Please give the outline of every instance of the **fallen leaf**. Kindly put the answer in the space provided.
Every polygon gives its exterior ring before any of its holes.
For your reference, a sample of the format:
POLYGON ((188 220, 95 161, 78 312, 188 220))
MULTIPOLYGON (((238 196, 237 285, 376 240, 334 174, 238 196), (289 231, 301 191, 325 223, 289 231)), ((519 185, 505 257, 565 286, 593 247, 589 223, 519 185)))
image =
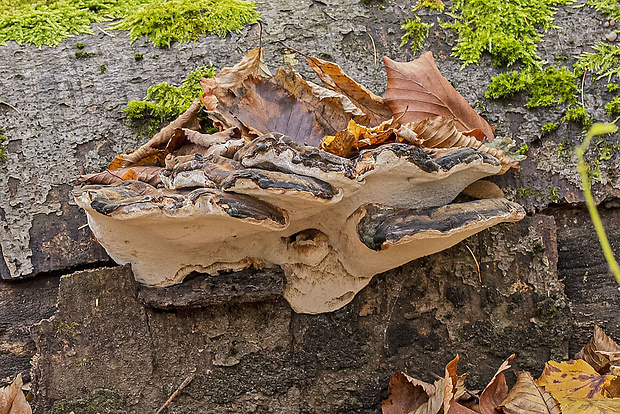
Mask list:
POLYGON ((580 359, 566 362, 559 362, 551 361, 547 362, 541 377, 535 382, 539 385, 544 387, 546 391, 550 392, 557 401, 566 398, 592 398, 597 399, 608 398, 618 396, 611 394, 610 390, 614 390, 618 378, 614 375, 601 375, 584 360, 580 359))
POLYGON ((504 401, 502 402, 500 407, 505 414, 561 414, 559 405, 550 393, 536 383, 529 372, 517 372, 517 380, 515 384, 504 401))
POLYGON ((419 380, 415 379, 400 371, 397 371, 390 381, 388 391, 388 398, 382 402, 382 414, 409 414, 429 401, 429 395, 435 394, 435 387, 432 385, 419 380))
POLYGON ((18 374, 15 380, 9 385, 1 389, 0 390, 0 414, 32 414, 32 410, 27 401, 22 390, 23 383, 21 374, 18 374))
POLYGON ((444 400, 443 404, 444 408, 444 413, 449 414, 475 414, 475 411, 463 406, 456 401, 465 394, 465 380, 467 374, 460 376, 457 375, 457 366, 459 359, 458 354, 452 361, 447 364, 445 368, 444 385, 444 400))
POLYGON ((467 102, 452 86, 448 80, 442 76, 437 67, 431 52, 426 52, 414 61, 405 63, 394 61, 386 57, 382 58, 386 67, 388 81, 384 99, 385 104, 390 108, 395 118, 402 117, 398 120, 403 124, 421 121, 432 116, 443 116, 455 119, 456 127, 460 132, 468 132, 480 138, 481 134, 476 129, 480 129, 489 141, 493 140, 493 132, 489 125, 467 102))
POLYGON ((402 125, 399 134, 405 140, 409 141, 408 137, 411 131, 415 134, 415 144, 425 147, 432 148, 470 147, 487 153, 495 157, 504 165, 508 168, 518 171, 520 170, 520 163, 514 159, 509 157, 500 149, 486 146, 471 136, 465 135, 456 128, 455 120, 451 118, 443 116, 433 116, 420 121, 402 125), (408 131, 405 136, 402 131, 408 131))
POLYGON ((478 180, 467 187, 461 192, 468 196, 478 199, 505 198, 505 195, 501 188, 496 184, 492 182, 485 180, 478 180))
POLYGON ((301 145, 317 146, 324 137, 345 129, 350 119, 362 119, 366 117, 356 108, 357 114, 346 110, 338 96, 318 95, 312 86, 290 67, 280 67, 275 77, 267 79, 251 76, 243 82, 243 86, 231 91, 223 91, 217 88, 215 92, 218 99, 218 111, 224 113, 224 118, 229 119, 233 118, 241 129, 247 131, 249 125, 255 130, 254 135, 275 132, 282 133, 301 145))
POLYGON ((318 148, 345 158, 358 154, 359 150, 367 148, 371 148, 387 142, 394 142, 396 138, 396 131, 392 126, 392 120, 385 121, 377 127, 371 128, 361 125, 351 120, 344 131, 338 131, 335 136, 328 136, 323 139, 318 148))
POLYGON ((386 120, 390 119, 392 116, 390 109, 385 105, 382 98, 376 95, 363 86, 356 82, 345 74, 339 65, 313 57, 306 57, 307 62, 326 87, 347 97, 359 108, 366 114, 370 116, 370 125, 377 125, 386 120))
POLYGON ((604 374, 608 372, 613 359, 615 361, 620 359, 620 346, 612 339, 596 324, 594 331, 594 336, 575 356, 576 359, 583 359, 590 365, 600 374, 604 374))
POLYGON ((560 403, 562 414, 599 414, 620 413, 620 398, 608 399, 578 399, 568 398, 560 401, 560 403))
POLYGON ((508 387, 503 372, 510 368, 509 362, 515 357, 515 354, 510 355, 500 367, 491 381, 484 390, 480 396, 479 405, 479 410, 481 414, 498 414, 502 412, 496 408, 504 401, 508 395, 508 387))
POLYGON ((100 173, 89 174, 81 176, 77 183, 78 184, 82 184, 84 183, 110 185, 120 181, 133 180, 144 182, 156 187, 161 183, 159 173, 165 168, 154 166, 136 166, 132 167, 127 167, 114 170, 106 170, 100 173))
POLYGON ((438 414, 443 406, 444 399, 445 383, 443 378, 436 380, 434 386, 434 393, 429 395, 428 401, 423 404, 416 409, 413 414, 438 414))

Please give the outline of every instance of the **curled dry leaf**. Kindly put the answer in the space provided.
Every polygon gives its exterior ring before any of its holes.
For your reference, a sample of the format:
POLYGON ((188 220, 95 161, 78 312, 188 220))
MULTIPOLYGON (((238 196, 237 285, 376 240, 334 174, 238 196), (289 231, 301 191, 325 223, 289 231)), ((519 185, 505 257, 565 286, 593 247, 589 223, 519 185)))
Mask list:
POLYGON ((78 180, 77 184, 82 184, 84 183, 110 185, 121 181, 132 180, 144 182, 156 187, 161 183, 159 174, 163 169, 162 167, 152 166, 135 166, 133 167, 127 167, 114 170, 107 170, 100 173, 89 174, 83 176, 78 180))
POLYGON ((603 331, 597 324, 594 330, 594 336, 575 356, 576 359, 583 359, 590 365, 600 374, 608 373, 613 360, 614 362, 620 359, 620 346, 603 331))
POLYGON ((445 368, 444 385, 444 400, 443 404, 444 408, 444 413, 449 414, 475 414, 475 411, 463 406, 457 402, 459 398, 463 396, 466 392, 465 383, 466 374, 459 376, 457 374, 457 366, 459 359, 458 354, 452 361, 447 364, 445 368))
POLYGON ((429 396, 435 394, 435 387, 432 385, 419 380, 415 379, 400 371, 397 371, 390 381, 388 391, 388 398, 382 402, 382 414, 408 414, 415 411, 418 408, 428 402, 429 396))
POLYGON ((386 57, 383 58, 387 73, 388 80, 384 100, 385 104, 390 108, 395 118, 400 118, 401 123, 419 122, 429 117, 442 116, 455 119, 456 129, 468 135, 473 135, 480 139, 484 136, 489 140, 493 140, 493 132, 489 125, 467 102, 452 86, 448 80, 442 76, 437 67, 431 52, 426 52, 414 61, 405 63, 394 61, 386 57))
POLYGON ((322 60, 315 57, 306 57, 307 62, 326 87, 349 98, 357 107, 370 116, 370 121, 371 125, 377 125, 391 118, 392 114, 390 110, 384 103, 382 98, 376 95, 363 86, 356 82, 345 74, 340 66, 334 63, 322 60))
POLYGON ((497 414, 502 413, 496 408, 505 400, 508 395, 508 387, 505 379, 504 372, 510 368, 509 362, 515 357, 515 354, 510 355, 500 367, 491 381, 484 390, 480 396, 479 405, 479 410, 481 414, 497 414))
POLYGON ((528 372, 517 372, 517 381, 501 405, 502 411, 506 414, 561 414, 559 405, 550 393, 545 391, 545 389, 537 384, 528 372))
POLYGON ((418 122, 411 123, 403 125, 405 130, 409 129, 415 133, 420 146, 432 148, 472 147, 492 155, 498 159, 505 165, 516 171, 520 170, 519 162, 514 159, 509 157, 500 149, 486 146, 473 137, 465 135, 456 128, 457 120, 443 116, 434 116, 422 120, 418 122))
POLYGON ((396 137, 396 130, 392 127, 393 121, 389 120, 384 122, 377 127, 371 128, 361 125, 352 120, 350 120, 346 130, 337 132, 335 136, 327 136, 320 143, 319 148, 326 151, 342 157, 350 157, 358 154, 360 150, 373 147, 388 142, 394 142, 396 137))
POLYGON ((594 370, 588 363, 581 359, 565 362, 559 362, 551 361, 547 362, 541 377, 535 382, 539 385, 544 387, 546 391, 550 392, 556 400, 560 401, 566 398, 611 398, 618 397, 618 378, 614 375, 601 375, 594 370))
POLYGON ((175 136, 178 136, 177 129, 183 128, 198 129, 200 126, 197 119, 197 115, 202 106, 200 100, 195 99, 187 110, 176 119, 156 134, 146 143, 131 153, 121 155, 116 157, 109 166, 108 169, 112 170, 135 165, 144 165, 142 161, 146 159, 147 165, 152 165, 154 160, 158 160, 162 161, 159 165, 164 166, 163 161, 166 155, 182 145, 182 142, 175 141, 175 136))
POLYGON ((1 389, 0 390, 0 414, 32 414, 32 410, 27 401, 22 391, 23 384, 21 374, 18 374, 15 380, 9 385, 1 389))

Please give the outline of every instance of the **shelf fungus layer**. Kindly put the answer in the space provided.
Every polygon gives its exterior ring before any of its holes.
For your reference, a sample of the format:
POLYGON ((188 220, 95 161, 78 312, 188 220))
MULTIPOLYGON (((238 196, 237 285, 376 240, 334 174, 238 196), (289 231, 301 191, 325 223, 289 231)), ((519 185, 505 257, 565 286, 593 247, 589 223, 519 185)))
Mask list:
POLYGON ((160 169, 158 188, 148 183, 129 179, 106 185, 87 185, 75 190, 74 195, 79 205, 86 210, 90 226, 98 240, 117 263, 131 263, 137 281, 152 286, 167 286, 180 283, 193 271, 215 274, 222 270, 238 270, 251 266, 282 266, 286 277, 285 297, 295 311, 302 313, 330 312, 347 304, 375 275, 421 257, 450 247, 469 236, 498 223, 516 221, 525 215, 519 204, 500 198, 450 204, 463 189, 480 178, 499 173, 503 165, 494 157, 473 148, 429 149, 398 143, 391 143, 363 151, 354 159, 343 158, 313 147, 298 145, 277 132, 258 137, 239 148, 231 159, 215 154, 192 154, 160 169))

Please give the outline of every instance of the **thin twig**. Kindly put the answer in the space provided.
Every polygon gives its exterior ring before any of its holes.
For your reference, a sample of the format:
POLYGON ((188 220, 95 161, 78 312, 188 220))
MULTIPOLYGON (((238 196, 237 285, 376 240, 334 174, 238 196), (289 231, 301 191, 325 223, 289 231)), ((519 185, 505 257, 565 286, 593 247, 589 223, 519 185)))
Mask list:
POLYGON ((377 65, 377 51, 374 39, 373 38, 369 32, 366 32, 367 34, 370 38, 372 43, 374 54, 374 62, 375 68, 377 65))
POLYGON ((469 251, 477 267, 478 274, 479 278, 479 281, 482 285, 481 275, 481 271, 479 263, 473 252, 470 247, 466 244, 464 244, 465 246, 469 251))
MULTIPOLYGON (((184 380, 168 399, 160 408, 156 413, 156 414, 160 414, 172 401, 182 390, 184 388, 194 379, 195 374, 193 373, 192 373, 184 380)), ((207 374, 211 373, 208 369, 207 374)))
POLYGON ((259 27, 259 49, 262 50, 262 42, 263 26, 261 21, 258 21, 259 27))
POLYGON ((106 35, 114 38, 115 37, 117 36, 115 35, 113 35, 109 33, 100 27, 98 27, 96 28, 102 32, 102 33, 106 35))
POLYGON ((587 67, 585 70, 584 68, 584 73, 582 78, 581 91, 581 97, 582 105, 585 109, 584 96, 584 91, 585 79, 587 71, 587 67))
POLYGON ((16 108, 12 105, 4 101, 0 100, 0 104, 1 104, 5 105, 14 110, 20 114, 22 113, 16 108))
POLYGON ((78 229, 78 231, 89 226, 88 222, 87 224, 81 225, 83 226, 78 227, 77 231, 78 229))
POLYGON ((307 58, 308 59, 312 58, 306 54, 305 53, 298 50, 292 47, 288 46, 282 42, 280 40, 279 43, 286 48, 307 58))

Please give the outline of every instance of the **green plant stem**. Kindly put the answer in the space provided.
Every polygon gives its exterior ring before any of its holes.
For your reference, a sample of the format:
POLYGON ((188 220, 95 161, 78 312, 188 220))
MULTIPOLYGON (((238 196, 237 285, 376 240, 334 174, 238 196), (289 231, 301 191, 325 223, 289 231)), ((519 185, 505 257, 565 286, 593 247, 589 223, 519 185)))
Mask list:
POLYGON ((591 184, 588 175, 588 166, 585 161, 584 156, 591 141, 594 136, 617 132, 618 126, 611 124, 605 124, 597 123, 592 126, 588 132, 582 144, 576 150, 576 154, 578 158, 578 170, 580 174, 586 201, 586 204, 598 236, 606 259, 611 270, 615 277, 618 284, 620 284, 620 268, 614 257, 609 241, 607 237, 591 191, 591 184))

